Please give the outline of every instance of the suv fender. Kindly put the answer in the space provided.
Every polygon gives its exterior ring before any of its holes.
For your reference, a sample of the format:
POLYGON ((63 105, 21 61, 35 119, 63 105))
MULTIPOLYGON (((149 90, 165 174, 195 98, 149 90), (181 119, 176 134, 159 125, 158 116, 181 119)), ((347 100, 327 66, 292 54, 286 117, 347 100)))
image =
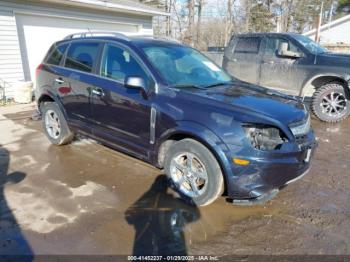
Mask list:
POLYGON ((321 80, 320 83, 321 85, 319 87, 327 83, 333 82, 335 81, 344 83, 344 85, 348 87, 348 92, 350 89, 350 75, 343 75, 332 73, 328 73, 330 74, 321 74, 314 76, 310 79, 309 79, 301 90, 299 96, 302 97, 313 96, 313 94, 316 90, 318 88, 314 85, 314 81, 321 80))

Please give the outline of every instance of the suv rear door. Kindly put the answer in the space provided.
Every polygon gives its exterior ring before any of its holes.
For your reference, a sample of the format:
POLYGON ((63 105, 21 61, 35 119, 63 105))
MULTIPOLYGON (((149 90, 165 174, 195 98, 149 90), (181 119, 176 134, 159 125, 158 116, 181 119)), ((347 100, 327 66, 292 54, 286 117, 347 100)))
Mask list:
POLYGON ((262 38, 259 36, 241 36, 232 39, 230 45, 226 51, 225 54, 224 66, 225 70, 235 77, 241 80, 256 84, 258 83, 260 70, 261 56, 260 47, 262 38))
POLYGON ((37 91, 40 89, 44 89, 44 92, 52 93, 50 94, 53 95, 58 91, 58 95, 59 94, 66 89, 62 74, 60 72, 60 66, 62 65, 64 56, 67 49, 70 43, 63 43, 59 44, 53 44, 44 60, 45 70, 40 71, 45 73, 36 78, 36 83, 38 87, 37 91))
POLYGON ((94 73, 102 44, 96 41, 73 41, 70 45, 67 52, 64 67, 60 67, 57 72, 59 75, 57 80, 62 87, 65 88, 58 89, 58 93, 65 109, 67 115, 67 119, 71 125, 74 125, 90 133, 91 123, 90 94, 93 86, 96 81, 97 77, 94 73))
POLYGON ((151 105, 151 97, 147 97, 143 90, 125 87, 124 82, 127 76, 135 76, 142 77, 149 86, 152 86, 153 81, 150 75, 135 54, 128 48, 116 43, 106 43, 104 49, 101 61, 99 73, 100 74, 99 81, 96 82, 91 98, 91 104, 93 116, 95 123, 93 130, 95 135, 107 141, 111 141, 125 150, 130 151, 142 158, 147 156, 150 145, 150 127, 151 105))

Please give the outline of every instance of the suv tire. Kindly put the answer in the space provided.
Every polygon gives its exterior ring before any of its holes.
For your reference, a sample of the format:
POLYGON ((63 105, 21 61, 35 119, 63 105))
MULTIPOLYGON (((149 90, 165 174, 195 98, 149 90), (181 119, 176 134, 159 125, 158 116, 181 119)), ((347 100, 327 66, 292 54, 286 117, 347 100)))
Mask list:
POLYGON ((202 206, 208 205, 217 199, 223 193, 224 187, 223 175, 220 166, 212 153, 202 144, 192 139, 185 139, 173 144, 168 151, 165 158, 165 172, 170 180, 173 188, 184 198, 192 201, 195 205, 202 206))
POLYGON ((41 105, 42 121, 43 128, 46 135, 52 144, 57 145, 64 145, 70 143, 74 137, 74 133, 70 130, 66 121, 58 105, 54 102, 46 102, 41 105))
POLYGON ((347 98, 347 93, 346 93, 343 85, 339 83, 330 83, 324 85, 318 89, 316 91, 313 96, 312 105, 312 109, 315 115, 321 120, 326 122, 333 123, 339 122, 343 120, 349 116, 350 112, 350 102, 347 98))

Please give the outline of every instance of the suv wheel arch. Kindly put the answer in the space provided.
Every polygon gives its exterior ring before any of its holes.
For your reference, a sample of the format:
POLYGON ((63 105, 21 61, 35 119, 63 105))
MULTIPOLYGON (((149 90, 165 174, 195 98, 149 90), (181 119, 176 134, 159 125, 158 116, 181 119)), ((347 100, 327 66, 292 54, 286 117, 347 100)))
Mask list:
POLYGON ((192 139, 200 143, 206 147, 214 156, 220 167, 223 175, 224 181, 224 191, 226 194, 227 182, 227 175, 225 171, 225 164, 219 155, 214 148, 214 145, 210 144, 206 139, 193 134, 194 133, 183 131, 178 131, 163 137, 156 150, 156 165, 160 168, 164 168, 164 163, 165 157, 167 152, 173 144, 184 139, 192 139))
POLYGON ((42 111, 41 113, 41 107, 43 103, 50 102, 55 102, 58 106, 62 112, 65 118, 66 117, 67 117, 65 109, 61 102, 55 96, 50 93, 46 93, 45 91, 39 98, 37 102, 37 106, 41 115, 42 111))
POLYGON ((160 144, 157 151, 157 166, 160 168, 164 168, 165 161, 166 155, 171 146, 175 143, 185 139, 191 139, 196 141, 200 143, 204 146, 211 152, 218 163, 222 172, 224 183, 224 189, 223 193, 226 194, 227 190, 227 180, 224 165, 221 158, 220 158, 215 150, 208 142, 201 138, 192 134, 184 132, 179 132, 169 136, 164 140, 160 144))
POLYGON ((40 109, 43 103, 48 102, 55 102, 55 101, 50 95, 44 94, 42 95, 41 95, 37 102, 39 110, 41 111, 41 109, 40 109))

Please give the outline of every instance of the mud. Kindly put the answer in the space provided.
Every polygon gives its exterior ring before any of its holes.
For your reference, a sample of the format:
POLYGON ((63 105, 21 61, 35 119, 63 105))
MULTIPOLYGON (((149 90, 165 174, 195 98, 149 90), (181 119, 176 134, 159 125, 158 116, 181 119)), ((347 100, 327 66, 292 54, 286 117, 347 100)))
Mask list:
POLYGON ((52 146, 41 131, 41 122, 31 120, 34 106, 17 106, 0 109, 0 254, 153 254, 256 254, 350 254, 350 179, 350 156, 350 119, 335 125, 327 125, 314 119, 313 124, 319 144, 310 173, 300 180, 283 189, 273 200, 262 206, 245 207, 232 205, 223 197, 210 206, 201 208, 187 205, 168 187, 161 171, 138 160, 117 152, 87 139, 80 139, 68 146, 58 147, 52 146))

